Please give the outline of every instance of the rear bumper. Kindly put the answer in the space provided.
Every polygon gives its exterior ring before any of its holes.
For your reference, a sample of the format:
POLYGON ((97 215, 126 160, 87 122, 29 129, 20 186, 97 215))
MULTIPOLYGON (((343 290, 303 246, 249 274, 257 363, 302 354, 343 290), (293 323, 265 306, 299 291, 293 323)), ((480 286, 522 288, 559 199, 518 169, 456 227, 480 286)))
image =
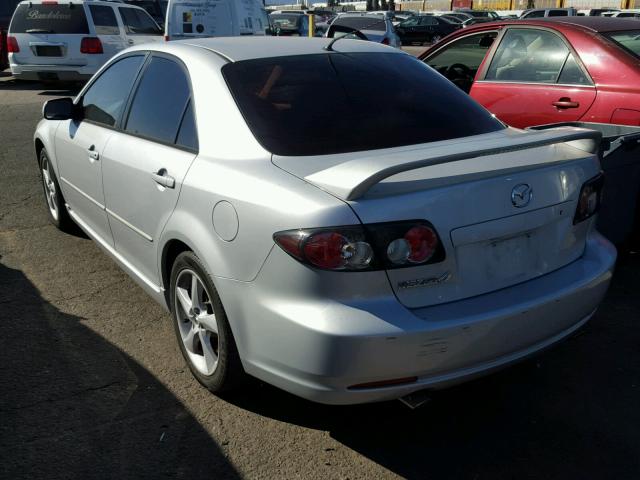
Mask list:
MULTIPOLYGON (((230 308, 230 317, 247 372, 297 395, 318 402, 332 404, 351 404, 395 399, 419 390, 444 388, 490 372, 533 355, 569 335, 588 321, 606 293, 614 267, 616 256, 615 248, 596 231, 589 236, 585 252, 581 258, 557 271, 513 287, 468 299, 432 307, 410 310, 404 307, 391 295, 385 298, 361 299, 349 304, 313 297, 303 300, 285 295, 274 299, 272 290, 263 296, 258 285, 243 294, 242 313, 230 308), (353 388, 354 385, 402 378, 417 377, 415 382, 379 388, 353 388), (237 319, 238 314, 253 321, 247 323, 237 319)), ((279 280, 271 277, 269 258, 256 282, 279 280)), ((280 279, 290 273, 276 267, 280 279)), ((220 284, 223 302, 226 296, 226 285, 220 284)), ((277 247, 271 254, 279 255, 277 247)))
POLYGON ((75 65, 34 65, 21 64, 11 61, 10 57, 10 66, 13 77, 20 80, 49 81, 85 81, 91 78, 95 72, 99 69, 99 66, 75 65))

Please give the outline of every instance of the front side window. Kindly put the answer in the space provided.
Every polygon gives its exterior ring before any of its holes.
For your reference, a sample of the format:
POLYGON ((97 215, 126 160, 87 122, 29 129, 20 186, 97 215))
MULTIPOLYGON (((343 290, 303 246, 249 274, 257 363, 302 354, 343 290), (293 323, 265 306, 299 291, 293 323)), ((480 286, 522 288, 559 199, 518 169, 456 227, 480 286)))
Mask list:
POLYGON ((113 8, 109 6, 91 5, 89 7, 97 35, 119 35, 119 28, 113 8))
POLYGON ((153 57, 145 69, 132 102, 125 129, 128 132, 167 144, 174 144, 191 96, 189 82, 183 68, 174 61, 163 57, 153 57))
POLYGON ((56 3, 48 4, 35 4, 28 2, 18 6, 12 18, 9 32, 13 34, 18 33, 66 34, 89 34, 89 28, 82 3, 76 3, 60 4, 56 3))
POLYGON ((562 70, 570 54, 569 49, 559 36, 548 31, 533 29, 510 29, 506 33, 497 49, 484 80, 492 80, 531 83, 557 83, 562 70))
POLYGON ((125 58, 116 62, 106 69, 91 85, 81 99, 81 104, 83 112, 83 119, 110 127, 114 127, 122 115, 131 87, 144 60, 144 56, 140 55, 125 58))
POLYGON ((540 18, 545 16, 545 11, 543 10, 539 10, 535 11, 532 11, 523 15, 523 18, 540 18))
POLYGON ((265 149, 275 154, 297 156, 331 154, 387 148, 425 143, 497 131, 505 128, 492 115, 443 77, 412 56, 394 53, 328 53, 320 54, 255 59, 228 63, 222 69, 225 80, 248 126, 265 149), (323 107, 318 109, 317 92, 323 92, 323 107))
POLYGON ((119 11, 122 18, 126 33, 130 35, 163 35, 162 31, 145 10, 135 8, 119 7, 119 11))
POLYGON ((568 16, 568 11, 564 10, 550 10, 548 14, 549 17, 566 16, 568 16))
POLYGON ((426 63, 443 74, 453 65, 457 64, 461 64, 469 70, 475 75, 478 69, 485 57, 498 32, 489 32, 464 37, 447 45, 441 50, 431 57, 426 60, 426 63))
POLYGON ((438 23, 435 17, 429 16, 423 16, 421 20, 421 25, 435 25, 438 23))

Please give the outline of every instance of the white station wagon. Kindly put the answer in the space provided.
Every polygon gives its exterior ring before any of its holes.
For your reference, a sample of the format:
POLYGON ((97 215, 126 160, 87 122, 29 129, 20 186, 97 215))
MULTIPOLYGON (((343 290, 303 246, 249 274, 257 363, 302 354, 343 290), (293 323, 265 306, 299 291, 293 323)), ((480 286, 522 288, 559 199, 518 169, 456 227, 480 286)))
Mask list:
POLYGON ((77 81, 89 79, 112 56, 128 47, 144 43, 163 41, 163 31, 144 9, 117 1, 95 0, 31 0, 22 2, 17 6, 11 21, 7 40, 11 72, 15 78, 26 80, 61 81, 77 81))
POLYGON ((110 61, 75 98, 48 101, 34 139, 51 221, 63 229, 75 222, 172 315, 180 348, 196 379, 214 392, 230 388, 247 373, 313 401, 340 404, 385 400, 461 382, 530 356, 573 333, 593 315, 608 287, 616 256, 615 248, 593 228, 603 182, 597 152, 600 133, 574 128, 526 132, 506 127, 433 69, 399 50, 371 42, 321 39, 235 37, 148 44, 127 50, 110 61), (318 108, 317 93, 322 92, 324 108, 318 108), (394 85, 381 97, 380 85, 394 85))

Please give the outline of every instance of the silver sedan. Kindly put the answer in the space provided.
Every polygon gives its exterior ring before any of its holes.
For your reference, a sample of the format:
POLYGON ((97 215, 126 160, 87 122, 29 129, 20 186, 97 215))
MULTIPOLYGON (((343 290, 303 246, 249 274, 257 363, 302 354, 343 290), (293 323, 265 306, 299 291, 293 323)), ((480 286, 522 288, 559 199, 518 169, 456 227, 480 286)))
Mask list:
POLYGON ((248 374, 316 402, 344 404, 399 398, 420 390, 441 388, 481 375, 529 356, 570 335, 593 315, 608 287, 616 255, 614 247, 593 228, 603 183, 597 154, 599 133, 573 128, 528 132, 508 128, 432 69, 402 51, 368 42, 347 39, 245 38, 210 39, 142 45, 123 52, 107 63, 75 98, 48 101, 34 139, 50 219, 61 229, 81 228, 141 286, 171 312, 179 345, 194 376, 214 393, 239 385, 248 374))

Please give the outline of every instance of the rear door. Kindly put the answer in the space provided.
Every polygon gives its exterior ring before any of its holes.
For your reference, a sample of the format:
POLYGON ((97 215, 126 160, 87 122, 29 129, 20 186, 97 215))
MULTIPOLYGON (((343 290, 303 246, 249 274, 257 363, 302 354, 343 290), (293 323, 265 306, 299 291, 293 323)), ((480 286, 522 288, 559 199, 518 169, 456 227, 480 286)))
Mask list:
POLYGON ((105 55, 111 57, 128 46, 125 40, 124 32, 118 22, 114 7, 107 5, 96 5, 88 4, 88 9, 92 19, 96 35, 100 38, 105 55))
POLYGON ((127 46, 153 42, 163 41, 163 31, 148 13, 143 9, 135 7, 119 6, 118 11, 120 15, 123 26, 127 46))
POLYGON ((107 243, 112 245, 112 237, 105 211, 105 199, 102 181, 103 158, 106 148, 119 124, 132 85, 144 60, 144 55, 134 55, 119 60, 107 68, 88 88, 78 101, 82 111, 77 120, 64 120, 56 131, 55 148, 59 172, 60 182, 65 198, 73 211, 93 232, 107 243))
POLYGON ((18 5, 10 26, 10 34, 16 37, 18 43, 19 51, 13 57, 15 62, 30 65, 63 65, 84 66, 88 64, 87 56, 79 52, 82 38, 91 35, 90 28, 83 4, 79 3, 34 3, 29 2, 18 5))
POLYGON ((521 128, 533 125, 579 120, 588 110, 596 96, 596 88, 577 56, 566 40, 558 34, 547 29, 518 27, 508 29, 503 36, 486 70, 473 85, 470 92, 471 96, 506 123, 512 126, 521 128))
POLYGON ((143 73, 131 103, 123 131, 115 132, 104 153, 103 170, 105 201, 116 249, 148 279, 160 285, 157 257, 157 242, 164 227, 176 204, 185 175, 196 155, 198 146, 194 111, 189 78, 186 70, 180 61, 174 58, 154 54, 143 73))

